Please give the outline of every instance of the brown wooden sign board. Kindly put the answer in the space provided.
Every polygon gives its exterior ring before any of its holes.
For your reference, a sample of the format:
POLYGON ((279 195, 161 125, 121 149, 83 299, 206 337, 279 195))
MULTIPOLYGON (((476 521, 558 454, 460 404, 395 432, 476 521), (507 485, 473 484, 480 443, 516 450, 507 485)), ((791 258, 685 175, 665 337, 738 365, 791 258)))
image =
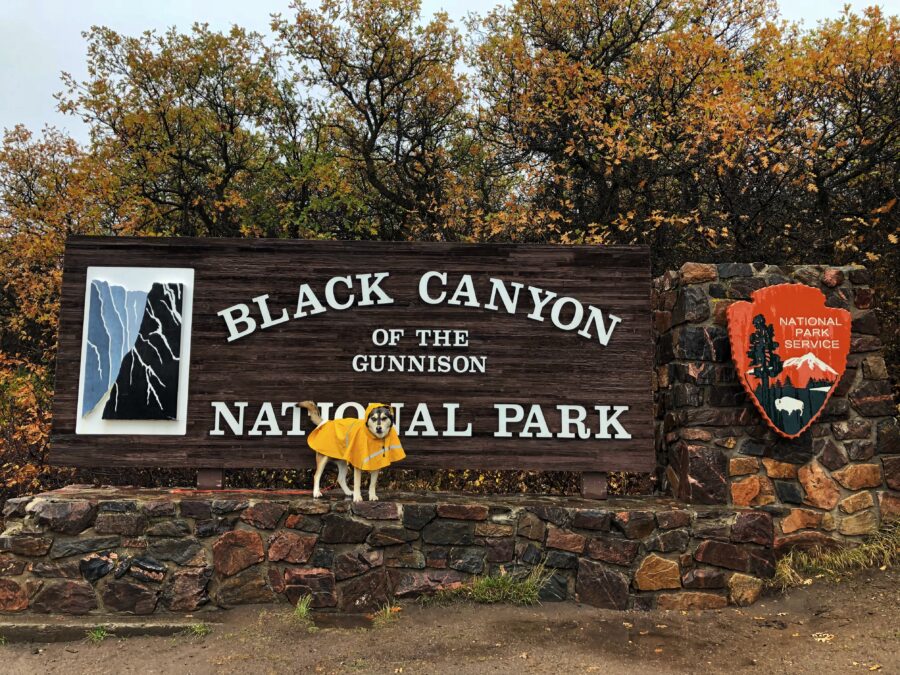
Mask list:
MULTIPOLYGON (((307 399, 330 405, 329 416, 356 416, 351 402, 398 404, 398 426, 407 455, 401 467, 604 471, 652 471, 655 465, 652 416, 649 252, 647 248, 527 245, 211 239, 70 238, 65 255, 51 452, 56 465, 221 468, 291 468, 312 466, 313 455, 305 442, 310 423, 289 404, 307 399), (101 415, 142 406, 143 394, 126 405, 126 390, 144 363, 139 356, 121 362, 117 395, 108 394, 87 414, 91 390, 99 399, 95 358, 114 369, 130 343, 160 352, 162 332, 147 333, 155 324, 133 319, 141 334, 119 313, 115 320, 92 293, 95 283, 130 290, 122 270, 159 281, 170 299, 177 297, 187 334, 181 336, 181 380, 165 387, 147 369, 147 406, 175 386, 185 399, 174 419, 150 423, 100 419, 101 415), (88 304, 110 340, 97 351, 88 304), (114 337, 124 344, 112 357, 114 337)), ((157 320, 147 299, 144 321, 157 320)))

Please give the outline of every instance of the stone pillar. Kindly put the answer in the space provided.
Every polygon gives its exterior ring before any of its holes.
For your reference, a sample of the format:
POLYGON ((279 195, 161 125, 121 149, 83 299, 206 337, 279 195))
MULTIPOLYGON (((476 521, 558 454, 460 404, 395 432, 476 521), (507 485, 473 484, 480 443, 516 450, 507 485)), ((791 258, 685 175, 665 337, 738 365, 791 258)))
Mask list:
POLYGON ((670 271, 654 280, 653 301, 656 344, 655 396, 657 427, 657 451, 665 489, 684 502, 756 507, 776 516, 776 548, 848 540, 877 530, 882 520, 899 517, 900 508, 900 434, 875 313, 869 272, 862 267, 784 266, 739 263, 711 264, 686 263, 678 272, 670 271), (725 309, 734 301, 749 300, 753 290, 782 283, 802 283, 822 289, 828 306, 848 309, 852 316, 852 341, 846 372, 819 419, 797 440, 780 437, 766 425, 738 382, 731 358, 725 309))

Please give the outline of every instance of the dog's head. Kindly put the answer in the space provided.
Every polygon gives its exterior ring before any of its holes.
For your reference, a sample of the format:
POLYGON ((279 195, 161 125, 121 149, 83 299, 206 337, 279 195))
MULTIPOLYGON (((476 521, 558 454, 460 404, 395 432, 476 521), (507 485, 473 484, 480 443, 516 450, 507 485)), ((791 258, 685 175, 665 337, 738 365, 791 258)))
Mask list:
POLYGON ((386 406, 379 406, 372 410, 367 417, 366 424, 370 433, 378 439, 384 439, 388 434, 393 426, 394 422, 393 414, 390 408, 386 406))

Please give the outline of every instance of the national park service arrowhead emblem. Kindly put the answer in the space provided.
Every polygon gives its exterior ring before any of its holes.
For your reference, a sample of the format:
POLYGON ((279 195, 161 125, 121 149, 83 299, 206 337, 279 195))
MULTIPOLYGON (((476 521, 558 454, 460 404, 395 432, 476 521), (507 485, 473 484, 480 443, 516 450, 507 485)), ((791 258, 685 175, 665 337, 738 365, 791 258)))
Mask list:
POLYGON ((733 357, 739 379, 768 423, 782 436, 795 438, 805 431, 821 413, 844 373, 850 346, 851 316, 847 310, 825 307, 825 295, 816 288, 798 284, 784 284, 764 288, 753 292, 751 302, 742 301, 732 304, 727 311, 729 335, 733 357))

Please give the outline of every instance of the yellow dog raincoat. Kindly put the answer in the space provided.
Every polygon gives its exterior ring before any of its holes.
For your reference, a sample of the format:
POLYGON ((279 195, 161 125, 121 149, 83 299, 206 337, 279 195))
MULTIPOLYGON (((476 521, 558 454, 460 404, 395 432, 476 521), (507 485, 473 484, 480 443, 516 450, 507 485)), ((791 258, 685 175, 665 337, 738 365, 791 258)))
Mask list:
POLYGON ((350 418, 342 418, 323 423, 308 436, 308 445, 317 452, 332 458, 346 461, 354 467, 366 471, 375 471, 386 467, 392 463, 404 459, 405 455, 396 427, 392 426, 387 436, 381 440, 371 434, 366 422, 370 414, 378 407, 390 407, 382 403, 371 403, 367 406, 364 419, 350 418))

